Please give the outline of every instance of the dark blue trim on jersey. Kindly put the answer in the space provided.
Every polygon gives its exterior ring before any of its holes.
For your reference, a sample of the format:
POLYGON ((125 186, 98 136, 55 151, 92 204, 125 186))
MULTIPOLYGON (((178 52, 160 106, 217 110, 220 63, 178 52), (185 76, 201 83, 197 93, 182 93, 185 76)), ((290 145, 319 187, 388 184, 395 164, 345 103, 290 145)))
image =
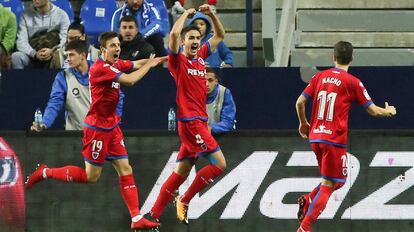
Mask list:
POLYGON ((117 82, 118 82, 119 77, 124 73, 122 72, 120 72, 115 76, 114 81, 117 82))
POLYGON ((118 124, 117 124, 114 126, 110 128, 106 128, 96 127, 88 124, 84 122, 83 125, 84 127, 89 128, 94 130, 103 131, 108 131, 112 130, 118 126, 120 125, 118 124))
POLYGON ((180 46, 177 53, 174 53, 169 47, 167 51, 169 53, 167 54, 177 55, 181 53, 183 49, 182 48, 181 46, 180 46))
POLYGON ((220 146, 216 147, 215 149, 208 151, 204 152, 200 152, 196 154, 198 157, 204 157, 220 150, 221 150, 220 146))
POLYGON ((302 92, 302 95, 307 99, 312 99, 312 97, 306 93, 304 92, 302 92))
POLYGON ((315 203, 318 199, 321 191, 320 192, 320 188, 319 190, 315 197, 312 201, 310 205, 306 214, 308 216, 310 215, 313 209, 315 203))
POLYGON ((111 161, 113 160, 124 159, 128 159, 128 155, 126 154, 124 155, 111 155, 106 157, 105 160, 111 161))
POLYGON ((337 183, 337 182, 341 183, 345 183, 346 181, 346 179, 338 178, 333 178, 325 176, 322 176, 323 179, 331 181, 337 183))
POLYGON ((184 160, 188 160, 194 165, 196 161, 198 158, 199 157, 183 157, 182 159, 178 159, 178 158, 177 156, 176 162, 180 162, 184 160))
POLYGON ((102 167, 103 167, 104 164, 102 163, 103 164, 95 162, 94 162, 84 157, 85 162, 87 162, 95 166, 102 167))
POLYGON ((199 116, 194 116, 196 117, 186 118, 177 118, 177 120, 182 121, 191 121, 199 119, 200 120, 206 122, 208 121, 208 118, 204 118, 199 116))
POLYGON ((366 109, 371 105, 374 104, 373 101, 368 101, 367 103, 362 106, 366 109))
POLYGON ((348 146, 346 144, 342 144, 336 143, 330 141, 319 139, 317 140, 309 140, 310 143, 324 143, 326 144, 335 146, 345 148, 348 146))

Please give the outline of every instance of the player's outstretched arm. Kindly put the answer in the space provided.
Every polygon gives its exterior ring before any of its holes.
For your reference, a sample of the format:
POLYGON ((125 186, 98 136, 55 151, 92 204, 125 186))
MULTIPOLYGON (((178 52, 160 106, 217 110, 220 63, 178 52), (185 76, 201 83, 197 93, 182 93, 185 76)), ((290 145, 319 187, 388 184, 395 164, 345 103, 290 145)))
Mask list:
POLYGON ((201 6, 200 5, 199 10, 210 17, 212 22, 214 34, 213 35, 209 40, 211 51, 214 52, 221 41, 223 41, 225 35, 225 31, 223 26, 222 24, 216 15, 212 12, 211 7, 210 5, 206 4, 205 4, 201 6))
POLYGON ((170 33, 169 38, 169 47, 170 51, 176 54, 179 52, 181 32, 184 26, 186 19, 189 18, 193 17, 196 12, 195 8, 190 8, 185 11, 178 19, 173 26, 170 33))
POLYGON ((296 104, 296 108, 297 114, 299 121, 299 126, 298 131, 302 138, 308 138, 309 130, 310 126, 306 118, 305 105, 306 107, 307 98, 302 95, 300 95, 297 100, 296 104))
POLYGON ((162 63, 167 61, 167 57, 159 57, 155 58, 151 58, 139 69, 131 73, 127 74, 124 73, 119 77, 118 82, 126 86, 131 86, 133 85, 144 77, 144 76, 151 68, 156 66, 162 63))
MULTIPOLYGON (((151 54, 150 58, 147 58, 149 59, 142 59, 134 61, 133 62, 134 66, 133 69, 136 70, 140 68, 148 62, 151 57, 152 58, 156 57, 155 56, 155 54, 151 54)), ((167 56, 163 56, 165 57, 161 57, 159 58, 167 59, 167 56)))
POLYGON ((390 106, 387 101, 386 103, 385 101, 385 108, 380 107, 375 105, 376 104, 372 104, 367 108, 367 112, 372 116, 377 117, 391 117, 397 114, 396 109, 394 106, 390 106))

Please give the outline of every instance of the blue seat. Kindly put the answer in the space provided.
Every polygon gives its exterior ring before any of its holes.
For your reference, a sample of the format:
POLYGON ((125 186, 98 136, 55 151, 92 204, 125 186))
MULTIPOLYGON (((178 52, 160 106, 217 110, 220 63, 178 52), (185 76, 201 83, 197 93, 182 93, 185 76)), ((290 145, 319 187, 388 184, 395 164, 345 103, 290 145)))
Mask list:
POLYGON ((2 6, 8 9, 15 14, 17 22, 18 24, 20 17, 21 14, 24 10, 24 5, 21 0, 0 0, 0 4, 4 5, 2 6))
POLYGON ((69 1, 70 0, 51 0, 49 1, 63 10, 67 13, 71 22, 73 21, 74 16, 74 12, 69 1))
POLYGON ((110 0, 111 1, 105 0, 107 1, 101 0, 85 0, 81 8, 80 17, 85 28, 86 33, 91 43, 91 44, 98 45, 98 38, 100 33, 104 32, 111 31, 111 22, 112 16, 115 11, 117 7, 116 1, 110 0))

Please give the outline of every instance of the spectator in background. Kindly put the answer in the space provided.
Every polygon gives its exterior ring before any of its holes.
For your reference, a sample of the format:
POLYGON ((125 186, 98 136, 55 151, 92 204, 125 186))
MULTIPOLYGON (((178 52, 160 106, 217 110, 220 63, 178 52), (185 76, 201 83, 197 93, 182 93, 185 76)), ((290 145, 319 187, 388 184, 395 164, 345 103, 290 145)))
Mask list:
POLYGON ((0 44, 0 72, 3 69, 10 69, 11 67, 11 58, 7 50, 1 42, 0 44))
MULTIPOLYGON (((167 8, 171 8, 171 12, 173 15, 182 14, 185 10, 184 6, 186 2, 186 0, 164 0, 168 3, 165 4, 169 7, 167 8)), ((211 9, 215 14, 216 12, 216 8, 217 0, 207 0, 207 4, 209 4, 211 9)), ((194 6, 201 5, 206 0, 196 1, 194 0, 192 1, 194 6)))
POLYGON ((0 42, 4 47, 9 55, 12 50, 13 50, 15 45, 16 39, 17 28, 16 17, 12 12, 5 8, 4 8, 2 4, 0 4, 0 42))
MULTIPOLYGON (((65 130, 82 130, 84 118, 89 110, 91 101, 90 97, 89 78, 89 68, 92 64, 92 62, 87 60, 89 50, 88 48, 89 44, 84 40, 72 40, 67 44, 65 48, 68 58, 68 63, 70 67, 63 70, 58 73, 55 78, 48 103, 43 116, 43 123, 37 128, 34 122, 31 128, 32 131, 39 131, 50 128, 53 124, 63 106, 65 105, 65 117, 66 121, 65 126, 65 130)), ((117 112, 121 117, 123 100, 124 96, 121 91, 121 97, 117 108, 117 112)))
POLYGON ((138 31, 137 22, 135 17, 131 16, 126 16, 121 19, 119 26, 119 33, 121 44, 121 49, 120 58, 122 59, 131 60, 135 61, 136 60, 148 58, 151 56, 150 55, 155 53, 153 46, 144 40, 140 33, 138 31))
POLYGON ((12 64, 14 69, 22 69, 28 66, 31 67, 40 67, 42 68, 49 67, 50 60, 52 59, 53 50, 64 45, 66 40, 67 30, 70 23, 67 13, 47 0, 33 0, 32 6, 26 9, 21 16, 19 23, 19 27, 17 37, 17 49, 18 51, 12 54, 12 64))
POLYGON ((122 17, 129 15, 136 17, 139 31, 145 40, 151 44, 155 50, 155 53, 158 57, 167 55, 166 54, 163 37, 164 38, 168 32, 168 28, 163 28, 162 20, 160 14, 156 8, 145 0, 127 0, 123 7, 115 11, 115 12, 112 18, 111 30, 116 32, 119 25, 119 23, 122 17))
MULTIPOLYGON (((53 53, 52 58, 50 65, 50 68, 53 69, 68 68, 69 66, 68 62, 66 59, 65 51, 65 47, 68 43, 72 41, 77 39, 85 41, 88 43, 87 37, 85 33, 85 29, 83 25, 78 22, 75 22, 70 25, 68 29, 66 41, 65 46, 60 48, 56 49, 53 53)), ((100 53, 99 50, 92 45, 88 44, 88 49, 87 60, 94 62, 99 56, 100 53)))
POLYGON ((232 96, 231 91, 227 88, 219 84, 219 77, 217 69, 210 68, 206 68, 207 76, 206 82, 207 86, 207 103, 208 123, 208 127, 212 134, 215 135, 225 133, 235 129, 235 124, 236 106, 232 96))
MULTIPOLYGON (((230 49, 226 46, 223 41, 217 45, 217 50, 208 57, 206 61, 206 66, 215 68, 224 67, 233 67, 233 55, 230 49)), ((211 24, 207 17, 201 12, 197 12, 189 22, 189 24, 192 24, 198 27, 201 33, 202 38, 201 39, 201 44, 205 43, 214 35, 211 32, 211 24)))

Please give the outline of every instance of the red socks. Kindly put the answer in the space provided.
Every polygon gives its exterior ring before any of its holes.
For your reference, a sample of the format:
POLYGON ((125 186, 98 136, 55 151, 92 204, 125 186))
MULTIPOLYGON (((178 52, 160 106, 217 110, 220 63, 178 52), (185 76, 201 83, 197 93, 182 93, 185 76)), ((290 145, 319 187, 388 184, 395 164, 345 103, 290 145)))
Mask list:
POLYGON ((179 187, 186 179, 188 177, 183 177, 174 172, 173 172, 166 181, 161 188, 160 192, 155 203, 151 210, 152 214, 152 217, 159 219, 161 215, 168 203, 172 201, 175 195, 175 192, 179 187))
POLYGON ((316 220, 323 211, 324 210, 329 199, 333 191, 333 188, 324 185, 320 185, 319 191, 316 195, 312 200, 312 202, 309 207, 305 217, 301 223, 301 227, 305 230, 310 230, 311 228, 312 223, 316 220))
POLYGON ((130 213, 131 217, 131 218, 136 216, 140 213, 139 209, 139 205, 138 190, 135 184, 135 182, 134 178, 132 174, 128 175, 122 176, 119 176, 119 183, 122 197, 130 213))
POLYGON ((222 173, 221 169, 214 165, 210 164, 201 169, 197 174, 194 180, 186 192, 183 196, 181 200, 181 202, 186 203, 188 204, 195 195, 195 194, 199 192, 203 189, 217 177, 222 173))
POLYGON ((313 200, 318 192, 319 192, 321 184, 320 184, 312 190, 313 191, 309 193, 308 196, 311 200, 312 202, 313 200))
POLYGON ((49 168, 46 170, 46 174, 47 178, 58 180, 66 182, 87 183, 87 177, 85 169, 75 166, 64 166, 66 167, 56 168, 49 168))

